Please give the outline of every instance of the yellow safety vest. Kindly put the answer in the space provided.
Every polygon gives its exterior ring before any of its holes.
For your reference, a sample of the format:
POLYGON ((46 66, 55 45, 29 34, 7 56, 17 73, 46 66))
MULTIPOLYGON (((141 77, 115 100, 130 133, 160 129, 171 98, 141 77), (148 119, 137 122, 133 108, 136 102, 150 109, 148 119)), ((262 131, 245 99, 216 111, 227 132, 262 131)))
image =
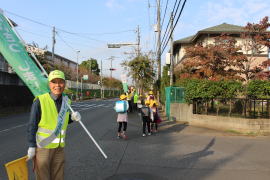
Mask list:
MULTIPOLYGON (((47 93, 36 97, 39 98, 41 109, 41 119, 38 125, 38 130, 36 136, 39 136, 35 139, 39 139, 41 140, 46 138, 50 136, 54 131, 57 125, 58 119, 58 114, 56 106, 54 101, 51 97, 49 93, 47 93)), ((69 111, 67 111, 65 115, 65 117, 63 125, 61 131, 57 137, 50 143, 44 147, 41 148, 44 148, 51 149, 59 147, 64 147, 65 145, 65 141, 66 131, 69 119, 69 111)), ((71 102, 69 99, 68 103, 70 104, 71 102)))

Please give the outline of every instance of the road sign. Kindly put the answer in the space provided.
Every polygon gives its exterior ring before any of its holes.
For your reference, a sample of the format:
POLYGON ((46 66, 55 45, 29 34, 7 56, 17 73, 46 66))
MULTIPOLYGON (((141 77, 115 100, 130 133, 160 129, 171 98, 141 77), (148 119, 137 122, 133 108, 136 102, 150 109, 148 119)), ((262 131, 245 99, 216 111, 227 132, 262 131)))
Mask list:
POLYGON ((108 46, 108 48, 120 48, 122 46, 119 44, 107 44, 108 46))
POLYGON ((84 80, 88 80, 88 75, 83 75, 82 79, 84 80))

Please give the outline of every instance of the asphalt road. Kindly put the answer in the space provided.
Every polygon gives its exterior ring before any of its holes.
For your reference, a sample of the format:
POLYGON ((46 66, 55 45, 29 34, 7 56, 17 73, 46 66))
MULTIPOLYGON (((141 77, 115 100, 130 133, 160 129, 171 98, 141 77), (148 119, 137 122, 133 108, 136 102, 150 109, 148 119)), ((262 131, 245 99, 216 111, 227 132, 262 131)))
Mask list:
MULTIPOLYGON (((141 128, 141 123, 136 113, 129 114, 128 133, 128 140, 116 139, 116 114, 113 109, 114 100, 85 101, 87 102, 74 103, 73 108, 81 112, 83 122, 108 156, 106 161, 101 154, 78 123, 72 123, 69 127, 66 141, 65 154, 66 158, 65 171, 65 179, 68 180, 140 180, 178 180, 216 179, 220 180, 231 179, 270 179, 270 148, 269 137, 247 137, 231 136, 225 133, 199 128, 188 126, 187 125, 164 121, 158 133, 147 137, 142 137, 141 128)), ((1 125, 0 128, 0 179, 7 179, 6 173, 2 165, 25 155, 27 150, 26 135, 26 124, 28 120, 28 114, 21 114, 13 115, 6 118, 0 118, 1 125)), ((31 168, 29 163, 30 179, 34 179, 31 168)))

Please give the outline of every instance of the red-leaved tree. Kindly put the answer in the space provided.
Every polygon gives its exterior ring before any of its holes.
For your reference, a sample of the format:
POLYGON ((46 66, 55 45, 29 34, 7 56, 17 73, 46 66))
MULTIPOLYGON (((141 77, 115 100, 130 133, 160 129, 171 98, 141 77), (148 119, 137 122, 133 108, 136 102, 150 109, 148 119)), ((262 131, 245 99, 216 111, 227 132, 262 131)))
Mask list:
POLYGON ((264 79, 269 77, 269 72, 268 74, 267 68, 269 65, 268 53, 267 48, 269 48, 270 46, 270 32, 266 30, 270 27, 270 24, 267 16, 266 16, 258 23, 248 23, 245 27, 246 31, 242 33, 241 38, 243 39, 242 44, 242 49, 248 60, 243 66, 241 73, 245 75, 245 79, 248 81, 257 77, 264 79), (261 59, 263 54, 266 58, 263 63, 261 59))
POLYGON ((194 46, 185 49, 186 51, 186 59, 183 63, 183 67, 181 69, 181 73, 180 78, 194 78, 215 80, 228 79, 242 79, 239 74, 239 70, 235 67, 240 67, 243 63, 247 61, 247 58, 240 51, 241 47, 236 45, 236 39, 224 34, 215 38, 215 42, 212 44, 208 44, 204 46, 202 44, 198 44, 194 46))

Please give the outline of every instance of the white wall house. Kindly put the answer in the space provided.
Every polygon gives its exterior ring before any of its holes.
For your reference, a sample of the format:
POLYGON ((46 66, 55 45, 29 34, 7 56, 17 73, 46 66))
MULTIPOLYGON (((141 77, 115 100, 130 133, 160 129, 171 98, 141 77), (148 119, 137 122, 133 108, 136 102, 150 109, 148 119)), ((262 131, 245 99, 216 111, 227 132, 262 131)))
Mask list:
MULTIPOLYGON (((244 27, 240 26, 224 23, 219 25, 212 27, 207 28, 199 31, 194 35, 187 37, 174 41, 173 52, 174 50, 174 63, 176 68, 180 67, 185 58, 185 48, 193 46, 199 43, 203 45, 212 44, 214 44, 215 39, 214 38, 224 33, 233 37, 234 37, 237 42, 236 44, 238 45, 242 45, 244 44, 246 40, 242 39, 240 34, 244 32, 244 27)), ((261 51, 260 53, 256 53, 255 56, 254 60, 251 65, 255 66, 268 59, 269 49, 266 47, 262 47, 261 51)), ((251 51, 245 50, 247 49, 242 49, 243 53, 248 55, 251 54, 251 51)))

